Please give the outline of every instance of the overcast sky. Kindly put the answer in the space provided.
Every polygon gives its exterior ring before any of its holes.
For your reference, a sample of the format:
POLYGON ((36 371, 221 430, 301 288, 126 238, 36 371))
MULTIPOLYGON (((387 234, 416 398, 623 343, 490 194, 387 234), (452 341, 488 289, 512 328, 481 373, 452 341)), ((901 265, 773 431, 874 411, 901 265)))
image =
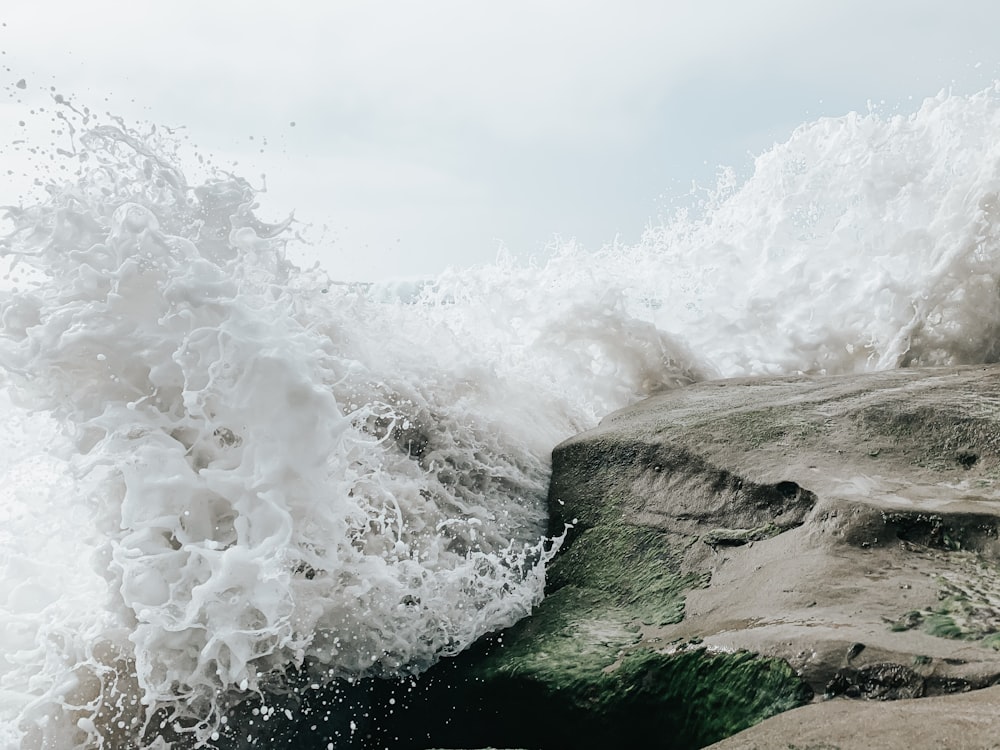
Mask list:
POLYGON ((492 262, 500 242, 519 257, 538 253, 556 234, 595 249, 617 238, 629 243, 695 183, 710 186, 720 164, 747 173, 753 158, 805 121, 867 108, 869 101, 906 112, 944 88, 971 93, 998 77, 1000 2, 972 0, 676 0, 549 0, 473 0, 264 2, 219 0, 140 2, 101 0, 10 1, 0 11, 1 84, 11 95, 0 104, 0 157, 15 174, 0 190, 0 203, 14 202, 25 187, 9 143, 21 138, 47 144, 49 120, 26 115, 55 90, 93 108, 185 129, 191 141, 253 182, 266 171, 269 190, 263 207, 275 217, 292 208, 323 242, 311 251, 335 277, 354 280, 437 273, 446 266, 492 262))

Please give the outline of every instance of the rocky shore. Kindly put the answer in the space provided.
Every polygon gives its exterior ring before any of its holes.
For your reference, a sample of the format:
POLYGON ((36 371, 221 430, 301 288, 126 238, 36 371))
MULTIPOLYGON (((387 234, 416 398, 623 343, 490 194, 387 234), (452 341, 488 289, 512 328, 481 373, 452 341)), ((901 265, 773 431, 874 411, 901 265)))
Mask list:
POLYGON ((664 393, 608 417, 597 427, 555 448, 550 496, 551 532, 570 527, 564 545, 550 567, 547 598, 529 619, 428 674, 431 688, 399 713, 402 725, 422 716, 422 747, 702 747, 759 724, 719 747, 987 747, 1000 728, 1000 701, 995 690, 973 692, 1000 683, 1000 367, 901 370, 845 377, 797 377, 707 382, 664 393), (952 744, 922 744, 913 738, 945 736, 952 744), (945 714, 964 717, 947 728, 945 714))

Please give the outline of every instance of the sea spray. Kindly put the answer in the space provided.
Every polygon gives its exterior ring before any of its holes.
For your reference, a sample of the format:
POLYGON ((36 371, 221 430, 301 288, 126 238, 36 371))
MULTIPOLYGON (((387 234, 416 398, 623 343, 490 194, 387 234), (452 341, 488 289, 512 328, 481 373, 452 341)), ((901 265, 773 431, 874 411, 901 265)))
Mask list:
POLYGON ((911 115, 856 114, 806 124, 755 162, 755 173, 742 185, 728 173, 696 210, 666 218, 633 246, 612 245, 595 252, 564 245, 539 261, 503 259, 493 266, 453 271, 421 282, 348 285, 287 263, 284 248, 296 226, 258 219, 253 188, 236 175, 219 173, 192 188, 163 131, 135 134, 120 123, 83 127, 71 156, 76 179, 51 181, 45 201, 10 209, 2 249, 11 269, 0 312, 0 356, 12 395, 35 416, 10 411, 8 426, 40 425, 34 450, 8 460, 2 554, 4 661, 0 675, 4 731, 25 747, 210 746, 233 705, 294 673, 309 683, 415 673, 526 614, 541 595, 547 547, 542 543, 548 453, 556 442, 646 394, 706 377, 763 373, 834 373, 911 365, 987 362, 997 357, 1000 163, 1000 91, 993 87, 972 97, 938 95, 911 115), (38 460, 49 443, 59 454, 38 460))
MULTIPOLYGON (((27 747, 117 746, 124 741, 198 746, 218 734, 228 707, 290 669, 307 669, 313 682, 415 672, 524 616, 541 598, 546 547, 542 504, 550 445, 616 405, 623 392, 637 393, 684 374, 671 370, 662 335, 645 323, 642 383, 609 382, 614 397, 573 406, 560 397, 561 381, 531 349, 543 333, 536 320, 512 325, 504 309, 478 308, 442 284, 423 290, 417 300, 381 299, 366 288, 337 285, 318 272, 300 272, 283 259, 288 223, 266 224, 254 216, 254 191, 238 177, 219 178, 191 190, 179 168, 135 134, 104 125, 80 137, 89 166, 74 183, 52 185, 47 203, 8 212, 13 226, 4 247, 23 283, 2 304, 3 337, 0 358, 19 403, 47 413, 65 428, 78 505, 90 513, 74 534, 91 539, 94 564, 108 584, 103 606, 91 609, 85 643, 48 643, 51 633, 39 627, 27 650, 46 653, 4 677, 15 689, 26 683, 33 698, 19 719, 27 747)), ((569 337, 584 342, 609 337, 598 331, 569 337)), ((8 576, 37 577, 42 571, 7 570, 8 576)))
POLYGON ((803 124, 787 140, 755 159, 753 175, 741 185, 727 172, 717 191, 706 196, 697 216, 679 216, 647 231, 640 244, 621 255, 621 265, 631 261, 637 281, 666 304, 655 318, 659 325, 676 333, 723 375, 856 372, 905 366, 992 362, 998 358, 1000 227, 1000 90, 996 85, 972 96, 938 94, 910 115, 851 114, 803 124))

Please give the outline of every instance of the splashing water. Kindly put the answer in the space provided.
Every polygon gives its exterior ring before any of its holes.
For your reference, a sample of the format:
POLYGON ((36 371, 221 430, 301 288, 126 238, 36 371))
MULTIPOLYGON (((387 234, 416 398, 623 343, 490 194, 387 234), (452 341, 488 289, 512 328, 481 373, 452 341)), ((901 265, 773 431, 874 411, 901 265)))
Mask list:
POLYGON ((0 739, 30 747, 207 746, 232 705, 294 667, 318 681, 416 672, 523 616, 540 600, 549 548, 543 543, 548 454, 557 442, 643 395, 705 377, 766 373, 835 373, 913 365, 984 362, 997 359, 1000 162, 1000 88, 969 96, 937 96, 911 116, 853 115, 806 124, 756 162, 753 176, 741 186, 727 173, 695 215, 681 213, 646 232, 640 243, 590 253, 567 245, 543 261, 453 271, 419 284, 344 285, 285 261, 292 225, 260 221, 249 184, 234 175, 219 175, 192 189, 161 132, 140 136, 119 126, 93 126, 80 139, 78 178, 51 185, 44 202, 8 210, 9 231, 0 246, 11 269, 0 307, 0 358, 16 408, 8 406, 0 559, 0 634, 8 653, 0 665, 0 739))
MULTIPOLYGON (((164 722, 200 743, 217 731, 228 697, 261 689, 262 681, 292 665, 315 671, 316 680, 417 670, 524 616, 542 595, 546 455, 556 440, 589 423, 631 384, 612 383, 608 398, 567 408, 550 369, 530 351, 535 334, 509 323, 505 310, 470 310, 469 290, 429 286, 408 303, 385 299, 390 290, 347 287, 293 268, 282 258, 287 224, 265 225, 253 215, 253 190, 236 177, 190 189, 178 168, 132 134, 105 125, 82 139, 91 167, 74 183, 53 188, 48 203, 8 212, 15 227, 4 243, 22 287, 11 290, 3 304, 2 361, 17 399, 66 428, 67 480, 52 501, 85 517, 60 535, 89 547, 106 590, 88 577, 88 593, 106 606, 90 607, 83 642, 39 629, 31 646, 46 656, 43 670, 33 661, 5 676, 7 685, 19 686, 30 677, 37 700, 22 710, 29 741, 39 746, 115 745, 117 734, 153 740, 164 722)), ((78 608, 58 591, 34 616, 62 621, 78 608)), ((653 374, 664 369, 663 345, 636 362, 653 374)), ((11 627, 32 630, 17 602, 11 627)), ((44 577, 11 564, 10 579, 44 577)), ((648 324, 640 333, 659 343, 660 335, 648 324)))

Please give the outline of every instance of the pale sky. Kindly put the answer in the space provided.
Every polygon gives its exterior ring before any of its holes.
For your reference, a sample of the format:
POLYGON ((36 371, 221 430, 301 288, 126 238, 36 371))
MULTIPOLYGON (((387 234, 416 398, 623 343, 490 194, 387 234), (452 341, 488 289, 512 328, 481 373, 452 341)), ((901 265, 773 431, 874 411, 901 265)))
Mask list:
POLYGON ((988 1, 856 0, 614 0, 493 0, 266 2, 214 0, 127 3, 119 0, 39 0, 7 3, 0 17, 0 175, 13 171, 0 190, 0 204, 18 202, 31 168, 10 144, 20 139, 48 145, 50 120, 30 111, 50 104, 51 89, 93 109, 184 129, 195 148, 187 151, 194 172, 195 150, 255 182, 266 172, 269 191, 262 201, 268 219, 293 209, 319 243, 296 259, 321 262, 336 279, 365 279, 434 274, 447 267, 492 262, 501 243, 515 256, 537 255, 557 235, 595 249, 616 239, 632 242, 695 183, 709 187, 720 164, 748 173, 753 157, 786 138, 799 123, 877 105, 904 112, 943 89, 972 93, 1000 77, 1000 3, 988 1))

